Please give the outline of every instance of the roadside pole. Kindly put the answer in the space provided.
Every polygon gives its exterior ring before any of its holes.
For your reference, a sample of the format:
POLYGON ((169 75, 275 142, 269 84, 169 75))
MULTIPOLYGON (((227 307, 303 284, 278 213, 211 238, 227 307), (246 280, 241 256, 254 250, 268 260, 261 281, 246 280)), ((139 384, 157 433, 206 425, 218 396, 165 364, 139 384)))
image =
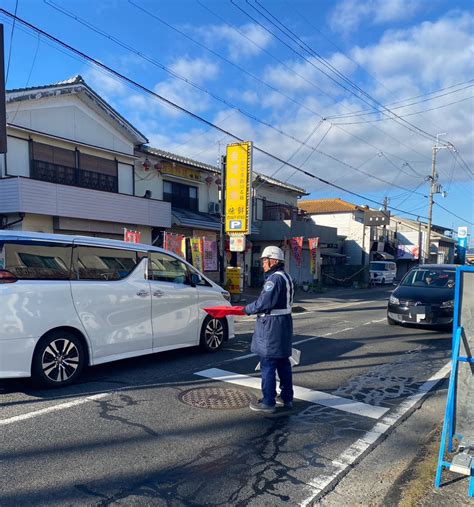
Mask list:
POLYGON ((6 93, 5 89, 6 85, 5 81, 4 62, 4 28, 3 24, 0 24, 0 154, 5 154, 7 151, 7 144, 6 121, 6 93))
POLYGON ((225 271, 224 267, 225 259, 225 201, 226 179, 226 156, 222 154, 221 161, 221 179, 222 183, 221 190, 221 215, 220 232, 219 273, 219 282, 222 287, 225 281, 224 275, 225 271))

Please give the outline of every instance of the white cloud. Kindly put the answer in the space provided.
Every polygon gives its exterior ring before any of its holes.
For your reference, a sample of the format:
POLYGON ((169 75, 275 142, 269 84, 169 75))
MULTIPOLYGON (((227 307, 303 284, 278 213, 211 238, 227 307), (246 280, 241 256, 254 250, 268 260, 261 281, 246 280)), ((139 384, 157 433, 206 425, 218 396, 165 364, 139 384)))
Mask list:
POLYGON ((396 93, 400 82, 404 85, 402 91, 406 96, 411 94, 410 88, 435 85, 446 86, 472 78, 474 71, 473 47, 474 43, 473 30, 473 16, 465 14, 460 16, 448 16, 435 22, 425 22, 415 27, 404 30, 390 31, 385 34, 379 44, 365 48, 356 48, 353 52, 354 58, 372 74, 386 84, 388 88, 396 93))
POLYGON ((203 36, 207 44, 215 46, 219 43, 224 43, 231 59, 236 60, 255 56, 261 53, 263 49, 267 48, 271 40, 271 35, 260 26, 252 23, 239 26, 237 30, 228 25, 215 25, 203 27, 199 29, 200 34, 203 36))
POLYGON ((170 69, 177 74, 186 78, 196 83, 200 83, 215 79, 219 73, 219 68, 217 64, 204 59, 198 58, 194 59, 188 58, 180 58, 171 65, 170 69))
POLYGON ((335 8, 330 17, 329 21, 331 28, 335 31, 342 33, 347 33, 353 31, 363 22, 378 24, 389 22, 395 22, 410 19, 422 6, 422 2, 418 0, 342 0, 335 8))
POLYGON ((88 68, 83 75, 84 79, 89 86, 106 100, 111 100, 111 98, 125 95, 128 91, 126 86, 123 81, 104 71, 96 67, 92 68, 88 68))

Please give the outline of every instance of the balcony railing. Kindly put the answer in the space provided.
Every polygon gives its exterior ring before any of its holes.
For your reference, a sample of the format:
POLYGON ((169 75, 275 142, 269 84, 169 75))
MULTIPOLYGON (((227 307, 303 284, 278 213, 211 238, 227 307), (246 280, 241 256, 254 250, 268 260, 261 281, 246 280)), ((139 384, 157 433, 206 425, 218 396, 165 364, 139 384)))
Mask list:
POLYGON ((32 160, 32 165, 31 178, 38 180, 66 185, 92 189, 97 190, 118 193, 118 177, 82 169, 78 169, 51 163, 36 160, 32 160))
POLYGON ((263 210, 263 220, 266 221, 294 220, 302 220, 306 213, 302 212, 299 208, 288 205, 280 204, 267 204, 263 210))

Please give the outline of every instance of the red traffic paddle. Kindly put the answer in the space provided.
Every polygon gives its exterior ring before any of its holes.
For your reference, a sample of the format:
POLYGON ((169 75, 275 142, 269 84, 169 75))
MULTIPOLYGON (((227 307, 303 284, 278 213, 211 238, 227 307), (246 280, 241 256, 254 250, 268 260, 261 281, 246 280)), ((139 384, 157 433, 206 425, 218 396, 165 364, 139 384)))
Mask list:
POLYGON ((214 307, 204 308, 202 309, 207 312, 211 317, 216 318, 221 318, 225 317, 229 315, 247 315, 244 311, 244 306, 218 306, 214 307))

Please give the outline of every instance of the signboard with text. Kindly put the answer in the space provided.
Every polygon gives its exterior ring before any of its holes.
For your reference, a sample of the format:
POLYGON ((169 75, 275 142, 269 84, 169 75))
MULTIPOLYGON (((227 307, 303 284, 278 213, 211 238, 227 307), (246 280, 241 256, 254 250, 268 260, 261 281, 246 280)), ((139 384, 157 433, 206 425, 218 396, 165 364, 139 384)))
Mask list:
POLYGON ((225 188, 225 231, 230 234, 250 234, 250 221, 251 202, 250 197, 252 165, 252 142, 245 142, 227 145, 226 155, 225 188))

